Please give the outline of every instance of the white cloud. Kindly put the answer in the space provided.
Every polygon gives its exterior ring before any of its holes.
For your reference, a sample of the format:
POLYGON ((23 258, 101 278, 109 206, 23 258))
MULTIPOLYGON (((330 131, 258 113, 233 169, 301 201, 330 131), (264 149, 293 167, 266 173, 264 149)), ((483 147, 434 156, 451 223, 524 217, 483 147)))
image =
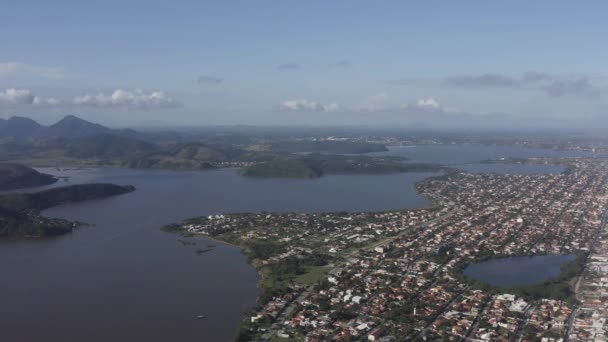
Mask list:
POLYGON ((179 103, 162 91, 155 91, 147 93, 140 89, 137 89, 132 91, 120 89, 118 89, 107 95, 101 92, 93 95, 89 94, 75 97, 72 101, 73 105, 81 106, 100 107, 143 108, 175 107, 180 105, 179 103))
POLYGON ((334 102, 335 103, 331 103, 328 105, 324 106, 326 112, 339 112, 344 110, 344 108, 340 105, 339 104, 334 102))
POLYGON ((10 105, 33 104, 38 101, 37 97, 33 95, 31 91, 27 89, 22 89, 10 88, 0 92, 0 104, 10 105))
POLYGON ((317 102, 304 99, 295 99, 293 100, 286 100, 281 102, 278 106, 279 110, 286 111, 309 112, 323 112, 338 111, 340 107, 335 102, 327 106, 317 102))
POLYGON ((441 109, 441 106, 439 102, 432 98, 428 98, 426 99, 419 99, 417 102, 417 107, 420 109, 430 111, 437 111, 441 109))
POLYGON ((18 62, 5 62, 0 64, 0 78, 14 76, 32 76, 44 78, 55 79, 59 79, 65 76, 64 72, 61 68, 27 64, 18 62))
POLYGON ((143 90, 133 90, 133 91, 118 89, 107 95, 102 92, 92 95, 88 94, 65 100, 52 97, 45 98, 37 96, 29 89, 24 89, 8 88, 0 92, 0 105, 14 106, 21 105, 47 106, 84 107, 114 108, 133 109, 146 109, 176 107, 182 106, 176 101, 165 93, 161 91, 144 92, 143 90))

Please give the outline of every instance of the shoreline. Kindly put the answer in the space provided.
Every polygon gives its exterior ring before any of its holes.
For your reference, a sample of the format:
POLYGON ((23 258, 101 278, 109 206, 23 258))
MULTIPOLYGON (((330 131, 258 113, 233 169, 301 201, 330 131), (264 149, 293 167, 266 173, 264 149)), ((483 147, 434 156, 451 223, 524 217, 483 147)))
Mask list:
MULTIPOLYGON (((239 328, 235 331, 234 336, 237 337, 242 326, 249 323, 245 314, 252 309, 260 305, 259 300, 262 294, 264 281, 267 279, 263 272, 260 271, 260 265, 256 265, 246 250, 242 245, 235 243, 207 234, 187 231, 182 228, 175 230, 169 230, 165 228, 174 225, 181 225, 187 218, 179 224, 170 224, 160 228, 167 233, 176 234, 176 233, 186 237, 202 238, 228 246, 235 247, 247 258, 247 264, 255 269, 259 279, 255 286, 260 290, 255 300, 256 303, 253 307, 243 311, 239 328)), ((359 213, 399 213, 405 211, 415 211, 439 209, 439 204, 421 193, 419 190, 419 185, 431 179, 448 176, 452 172, 439 172, 439 175, 431 175, 412 184, 417 195, 429 201, 429 203, 420 207, 395 209, 390 210, 370 211, 356 212, 359 213)), ((333 214, 338 212, 305 213, 301 213, 306 215, 327 214, 333 214)), ((287 214, 291 212, 281 213, 274 212, 268 214, 287 214)), ((367 245, 372 245, 378 242, 378 240, 367 245)), ((332 269, 329 267, 325 275, 332 269)), ((251 213, 240 213, 241 214, 253 214, 251 213)), ((234 213, 238 215, 239 213, 234 213)))
MULTIPOLYGON (((457 171, 436 173, 414 183, 414 189, 416 194, 429 201, 429 203, 420 207, 383 210, 375 211, 349 212, 347 213, 367 213, 380 214, 385 213, 389 214, 394 213, 411 212, 415 213, 424 210, 428 210, 432 212, 441 211, 442 207, 441 203, 435 200, 425 191, 424 184, 431 180, 444 178, 457 173, 471 173, 462 170, 457 171)), ((251 255, 238 237, 229 236, 228 239, 203 233, 191 232, 186 230, 181 232, 183 232, 194 237, 200 237, 227 245, 237 247, 248 259, 247 263, 255 269, 259 277, 256 287, 261 290, 256 299, 256 306, 264 305, 268 303, 260 303, 260 299, 264 290, 264 284, 267 279, 262 269, 266 265, 258 262, 251 255)), ((300 286, 304 290, 311 288, 312 284, 298 283, 292 277, 288 285, 284 285, 286 289, 300 286)), ((244 311, 241 320, 241 328, 235 333, 238 335, 242 327, 246 327, 250 324, 247 318, 246 314, 250 309, 244 311)), ((290 212, 272 212, 268 215, 274 215, 289 214, 290 212)), ((379 241, 373 241, 360 248, 373 246, 379 241)), ((246 213, 233 213, 225 215, 257 214, 253 212, 246 213)), ((296 214, 313 215, 324 213, 300 213, 292 212, 296 214)), ((186 219, 177 225, 183 230, 186 219)), ((321 272, 324 276, 328 274, 330 267, 326 270, 321 272)), ((246 227, 242 232, 255 230, 246 227)), ((307 271, 304 275, 312 273, 307 266, 307 271)), ((323 214, 335 214, 339 212, 327 212, 323 214)), ((220 236, 226 233, 219 233, 220 236)), ((345 256, 340 255, 339 259, 345 256)), ((531 257, 536 255, 527 255, 531 257)), ((284 310, 279 312, 283 314, 284 310)), ((564 171, 559 173, 566 173, 564 171)))

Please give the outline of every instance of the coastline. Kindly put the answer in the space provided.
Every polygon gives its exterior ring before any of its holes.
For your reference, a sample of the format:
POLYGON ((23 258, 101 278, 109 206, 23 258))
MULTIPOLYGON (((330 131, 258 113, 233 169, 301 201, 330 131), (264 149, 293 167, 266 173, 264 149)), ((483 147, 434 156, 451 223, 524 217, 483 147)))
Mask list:
MULTIPOLYGON (((256 306, 263 305, 259 301, 263 291, 264 284, 268 277, 260 270, 264 265, 254 262, 259 259, 254 259, 245 246, 234 241, 230 241, 217 236, 196 232, 192 232, 182 228, 182 224, 189 219, 185 219, 179 224, 171 224, 163 226, 160 230, 173 234, 180 234, 185 237, 190 237, 203 238, 210 241, 233 247, 237 247, 242 254, 247 257, 247 264, 254 268, 259 278, 256 285, 259 291, 256 300, 256 306), (166 229, 170 227, 179 225, 179 229, 172 228, 166 229)), ((418 186, 431 179, 448 176, 451 172, 443 172, 438 175, 433 175, 414 183, 414 189, 417 195, 422 197, 431 202, 419 207, 409 209, 405 208, 391 210, 367 211, 362 213, 372 213, 376 214, 383 213, 399 213, 404 211, 417 212, 425 210, 434 210, 440 208, 440 204, 434 201, 429 197, 422 194, 418 186)), ((245 314, 256 307, 255 306, 242 312, 241 323, 234 336, 238 337, 240 331, 243 326, 249 323, 245 314)), ((306 213, 306 215, 325 214, 335 214, 339 212, 326 212, 322 213, 306 213)), ((383 240, 372 242, 365 247, 373 246, 379 242, 383 242, 383 240)), ((334 264, 331 268, 329 266, 324 274, 330 273, 335 266, 334 264)), ((271 214, 286 214, 284 213, 268 213, 271 214)), ((352 252, 344 256, 351 256, 352 252)))
MULTIPOLYGON (((204 238, 216 242, 236 247, 248 258, 248 264, 254 268, 259 277, 256 287, 261 291, 256 299, 257 306, 266 306, 270 301, 259 302, 266 289, 266 282, 273 280, 272 268, 267 266, 280 262, 275 260, 270 263, 263 263, 259 262, 266 259, 256 259, 247 245, 247 241, 252 241, 242 233, 247 232, 256 232, 256 228, 267 228, 263 226, 243 226, 215 234, 204 233, 188 230, 187 224, 193 225, 211 222, 212 218, 198 218, 187 219, 176 225, 180 229, 172 231, 187 235, 204 238)), ((414 183, 414 189, 417 195, 422 197, 431 202, 420 207, 361 212, 364 214, 395 214, 412 213, 417 216, 422 212, 431 212, 437 214, 446 207, 442 202, 425 190, 425 183, 433 180, 442 179, 458 173, 470 173, 462 170, 450 170, 439 174, 431 175, 414 183)), ((346 249, 327 268, 320 270, 317 267, 316 272, 322 272, 322 279, 335 268, 338 263, 349 257, 353 257, 358 249, 370 249, 390 243, 396 236, 389 236, 388 238, 380 239, 376 238, 358 247, 346 249)), ((295 280, 297 278, 292 278, 282 285, 287 289, 296 289, 294 293, 303 294, 314 288, 314 284, 310 283, 304 284, 295 280)), ((241 322, 241 328, 236 332, 237 336, 241 336, 243 331, 247 332, 255 323, 250 323, 245 314, 250 310, 245 310, 241 322)), ((232 214, 226 214, 228 221, 241 219, 247 222, 249 215, 256 216, 260 213, 236 213, 232 214)), ((277 321, 279 316, 283 319, 283 314, 291 314, 289 309, 298 304, 289 302, 279 311, 279 315, 272 319, 271 323, 277 321)), ((329 212, 327 213, 292 213, 306 216, 311 215, 324 214, 340 216, 340 212, 329 212)), ((289 219, 291 213, 274 212, 276 213, 266 213, 269 217, 273 215, 287 215, 282 219, 289 219)), ((313 272, 307 267, 304 274, 307 275, 313 272)), ((356 214, 359 212, 344 212, 344 215, 356 214)), ((277 330, 276 326, 272 323, 273 329, 277 330)), ((220 216, 224 219, 224 215, 215 215, 220 216)), ((267 231, 272 231, 269 226, 267 231)), ((257 240, 254 235, 253 240, 257 240)), ((423 221, 422 226, 426 225, 423 221)))

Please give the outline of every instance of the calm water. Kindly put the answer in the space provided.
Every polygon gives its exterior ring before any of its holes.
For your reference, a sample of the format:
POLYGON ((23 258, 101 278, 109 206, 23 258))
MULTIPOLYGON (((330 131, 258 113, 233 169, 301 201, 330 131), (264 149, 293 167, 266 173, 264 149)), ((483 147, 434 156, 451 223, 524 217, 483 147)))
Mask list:
POLYGON ((408 174, 381 176, 332 176, 314 180, 254 179, 241 177, 233 170, 193 172, 142 171, 105 169, 59 172, 72 177, 67 184, 95 181, 135 185, 139 190, 122 196, 54 208, 45 212, 47 216, 60 217, 92 223, 97 226, 78 229, 72 234, 49 240, 0 242, 0 267, 2 271, 0 317, 1 341, 225 341, 232 339, 244 311, 255 304, 257 276, 238 249, 222 245, 200 256, 194 252, 211 242, 196 238, 198 246, 182 245, 178 236, 160 231, 161 225, 197 215, 226 212, 267 211, 378 210, 427 205, 427 201, 415 194, 413 184, 431 174, 408 174), (208 317, 203 320, 195 319, 200 313, 208 317))
POLYGON ((508 288, 521 285, 529 285, 539 283, 547 279, 557 277, 561 271, 561 265, 575 259, 576 255, 548 255, 544 256, 522 257, 514 257, 491 259, 483 262, 471 264, 464 270, 464 274, 468 277, 502 288, 508 288))
POLYGON ((448 165, 476 163, 483 160, 487 160, 511 157, 516 158, 555 157, 595 156, 591 153, 585 153, 573 151, 563 151, 540 149, 533 149, 504 146, 490 146, 467 144, 459 145, 422 145, 400 146, 389 147, 389 151, 373 153, 368 155, 376 155, 401 156, 410 158, 413 162, 437 163, 448 165))
POLYGON ((437 163, 450 166, 474 173, 521 174, 535 174, 558 173, 564 171, 564 167, 552 165, 536 165, 501 163, 487 164, 478 162, 485 160, 495 160, 501 158, 565 157, 596 156, 596 154, 571 151, 561 151, 541 149, 533 149, 504 146, 488 146, 468 144, 460 145, 427 145, 395 146, 389 147, 389 151, 368 154, 375 156, 400 156, 409 158, 408 162, 437 163))
MULTIPOLYGON (((46 215, 94 223, 94 227, 80 228, 72 234, 53 239, 32 241, 0 241, 0 267, 2 271, 0 317, 0 341, 225 341, 232 339, 243 312, 255 303, 258 277, 239 250, 229 246, 219 245, 211 252, 198 256, 195 251, 211 243, 204 239, 190 239, 198 245, 183 245, 178 236, 160 231, 162 225, 194 216, 228 212, 261 211, 296 211, 311 212, 345 210, 349 211, 382 210, 419 207, 429 203, 415 193, 414 183, 431 175, 422 173, 386 175, 329 176, 311 180, 283 179, 256 179, 239 177, 236 170, 193 172, 148 171, 112 169, 63 170, 48 169, 43 171, 69 177, 69 181, 57 183, 51 186, 91 182, 106 182, 135 185, 139 190, 122 196, 59 207, 46 211, 46 215), (203 320, 194 319, 199 313, 208 316, 203 320)), ((538 157, 556 154, 552 151, 470 146, 424 146, 393 148, 384 154, 403 155, 415 161, 478 165, 476 161, 508 156, 519 157, 538 157)), ((509 166, 491 165, 501 170, 509 166)))

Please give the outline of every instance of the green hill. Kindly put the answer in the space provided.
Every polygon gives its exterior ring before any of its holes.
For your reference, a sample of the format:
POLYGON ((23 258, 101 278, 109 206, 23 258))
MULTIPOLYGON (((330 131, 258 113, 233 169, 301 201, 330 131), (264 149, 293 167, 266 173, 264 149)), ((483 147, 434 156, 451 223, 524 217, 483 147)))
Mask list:
POLYGON ((50 175, 44 174, 26 166, 15 164, 0 164, 0 190, 11 190, 20 188, 41 186, 51 184, 57 181, 57 179, 50 175))
POLYGON ((445 169, 444 167, 434 164, 408 163, 402 163, 403 159, 392 157, 349 156, 339 155, 311 154, 292 158, 286 158, 255 164, 242 170, 243 176, 260 177, 314 178, 319 177, 325 174, 380 174, 410 172, 437 172, 445 169))
POLYGON ((34 193, 0 195, 0 237, 39 237, 69 233, 78 224, 62 219, 54 219, 41 216, 40 211, 54 206, 69 203, 104 198, 124 194, 136 190, 131 186, 122 186, 111 184, 83 184, 56 188, 34 193))

